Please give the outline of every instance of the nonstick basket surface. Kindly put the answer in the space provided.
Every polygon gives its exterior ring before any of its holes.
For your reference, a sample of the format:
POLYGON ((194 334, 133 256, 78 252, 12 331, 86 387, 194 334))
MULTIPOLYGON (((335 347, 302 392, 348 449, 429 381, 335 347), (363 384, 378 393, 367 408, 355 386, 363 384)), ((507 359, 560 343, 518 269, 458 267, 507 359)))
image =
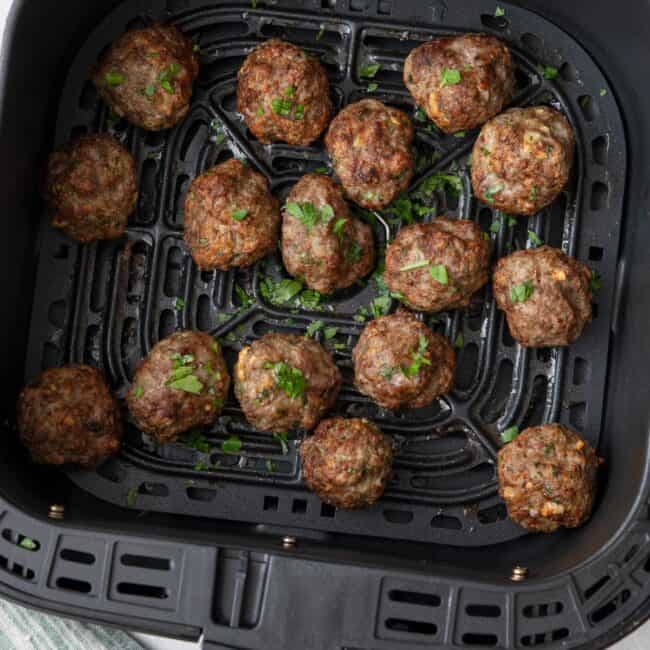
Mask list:
MULTIPOLYGON (((446 137, 415 118, 415 106, 401 80, 404 57, 418 44, 437 35, 476 30, 475 19, 448 29, 428 28, 426 18, 414 16, 415 29, 391 15, 391 4, 379 1, 374 18, 365 18, 366 0, 352 0, 342 14, 283 11, 261 3, 191 9, 186 3, 171 3, 171 12, 144 12, 145 3, 124 3, 91 33, 72 64, 61 98, 55 145, 79 133, 109 131, 127 145, 138 161, 140 199, 123 240, 80 246, 54 230, 42 217, 39 265, 26 372, 28 380, 43 368, 74 360, 102 367, 118 396, 124 395, 136 365, 158 340, 178 329, 200 329, 222 339, 230 368, 242 346, 272 330, 302 333, 317 319, 337 332, 325 341, 322 328, 314 335, 330 349, 345 378, 334 413, 369 417, 394 438, 396 447, 395 475, 384 497, 370 509, 352 512, 336 511, 308 492, 301 479, 298 449, 302 434, 290 432, 288 444, 250 429, 232 395, 215 427, 203 433, 210 446, 179 443, 158 445, 130 426, 121 453, 95 471, 67 470, 72 480, 93 495, 128 507, 320 531, 348 533, 466 546, 491 544, 521 536, 524 531, 509 520, 498 496, 494 462, 503 429, 557 421, 567 425, 597 446, 602 416, 613 296, 625 175, 625 146, 620 116, 612 92, 598 68, 570 38, 530 12, 530 32, 513 34, 506 16, 481 15, 481 28, 506 40, 517 65, 517 95, 512 105, 550 104, 565 112, 577 134, 577 149, 573 177, 554 205, 530 219, 519 218, 516 223, 473 198, 469 178, 469 154, 478 130, 446 137), (329 166, 321 141, 310 147, 259 144, 236 112, 236 74, 246 55, 259 43, 270 37, 284 38, 319 56, 328 73, 335 110, 368 95, 403 109, 415 119, 418 172, 413 187, 425 176, 442 171, 461 178, 461 196, 440 192, 431 199, 438 213, 476 220, 493 241, 493 262, 513 250, 534 246, 528 231, 588 264, 602 276, 602 289, 595 295, 594 318, 578 341, 566 349, 524 350, 512 340, 488 286, 476 295, 467 310, 422 317, 458 347, 456 389, 427 408, 396 413, 380 409, 352 387, 351 349, 371 315, 396 308, 377 276, 330 297, 299 293, 284 303, 267 288, 286 276, 278 255, 251 268, 225 272, 199 272, 183 242, 183 200, 190 181, 206 169, 232 156, 243 158, 269 178, 272 190, 282 198, 302 174, 329 166), (148 134, 110 116, 87 78, 102 51, 125 29, 142 26, 153 19, 170 19, 201 45, 201 70, 188 116, 173 130, 148 134), (366 63, 380 63, 373 93, 358 71, 366 63), (221 442, 235 434, 243 443, 239 453, 224 453, 221 442), (547 65, 560 71, 552 80, 542 72, 547 65)), ((384 248, 400 226, 391 210, 361 215, 373 224, 377 246, 384 248)), ((432 21, 445 5, 426 4, 432 21)))

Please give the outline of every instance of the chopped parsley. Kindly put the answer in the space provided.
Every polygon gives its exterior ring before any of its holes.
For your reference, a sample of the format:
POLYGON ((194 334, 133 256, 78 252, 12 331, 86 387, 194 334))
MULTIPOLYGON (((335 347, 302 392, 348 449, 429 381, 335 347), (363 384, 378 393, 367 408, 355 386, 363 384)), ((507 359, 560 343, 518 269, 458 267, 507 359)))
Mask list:
POLYGON ((544 66, 540 68, 544 79, 551 80, 555 79, 558 75, 558 69, 554 67, 550 66, 544 66))
POLYGON ((319 210, 310 202, 297 203, 295 202, 288 202, 285 207, 287 212, 298 219, 309 231, 320 222, 327 223, 334 217, 334 211, 331 205, 325 203, 319 210))
POLYGON ((343 238, 345 234, 344 227, 347 220, 346 218, 339 218, 334 224, 332 228, 332 233, 341 239, 343 238))
POLYGON ((360 67, 359 72, 360 77, 365 78, 374 78, 377 73, 380 69, 380 64, 376 63, 372 64, 366 64, 360 67))
POLYGON ((497 5, 494 15, 496 17, 501 17, 505 15, 505 10, 501 7, 497 5))
POLYGON ((539 246, 543 244, 544 243, 542 239, 532 230, 528 230, 527 233, 528 233, 528 237, 531 242, 534 246, 539 246))
POLYGON ((265 464, 267 471, 271 473, 275 471, 276 467, 272 460, 268 459, 265 462, 265 464))
POLYGON ((185 307, 185 302, 182 298, 176 297, 174 301, 174 309, 177 311, 182 311, 185 307))
POLYGON ((113 71, 105 73, 105 80, 110 87, 116 87, 124 83, 125 79, 124 75, 118 72, 113 71))
POLYGON ((602 286, 601 276, 597 271, 593 270, 590 282, 590 287, 592 292, 600 290, 602 286))
POLYGON ((232 435, 227 439, 222 442, 221 446, 221 450, 225 453, 237 453, 241 450, 242 444, 241 440, 236 436, 232 435))
POLYGON ((265 114, 264 107, 261 105, 260 104, 256 110, 256 115, 259 116, 264 116, 265 114))
POLYGON ((362 250, 359 244, 354 240, 350 240, 349 243, 346 256, 348 263, 355 264, 361 260, 361 254, 362 250))
POLYGON ((501 221, 500 219, 496 219, 491 223, 490 227, 490 231, 493 233, 498 234, 500 230, 501 226, 501 221))
POLYGON ((515 425, 508 428, 501 432, 501 438, 504 443, 508 443, 515 439, 519 433, 519 427, 515 425))
POLYGON ((485 195, 485 200, 490 203, 494 203, 494 195, 500 192, 504 189, 504 185, 501 183, 490 187, 486 190, 485 195))
POLYGON ((529 200, 535 202, 537 197, 537 187, 535 186, 533 186, 530 191, 529 194, 529 200))
POLYGON ((534 292, 534 285, 532 281, 528 280, 521 283, 510 288, 509 296, 511 301, 513 304, 526 302, 534 292))
POLYGON ((285 117, 292 117, 297 120, 303 120, 305 108, 302 104, 295 103, 295 97, 296 87, 293 85, 289 85, 284 90, 284 98, 278 97, 272 99, 271 104, 272 111, 278 115, 285 117))
POLYGON ((314 169, 314 172, 320 174, 327 174, 329 173, 329 169, 327 167, 323 166, 319 166, 314 169))
POLYGON ((237 209, 239 210, 232 211, 231 214, 232 219, 233 219, 237 221, 241 221, 247 216, 249 212, 248 209, 237 209))
POLYGON ((153 96, 155 92, 155 85, 151 83, 144 87, 144 94, 149 97, 153 96))
POLYGON ((405 272, 418 269, 423 268, 429 265, 429 260, 425 259, 415 261, 405 265, 399 269, 401 272, 405 272))
POLYGON ((170 94, 174 94, 174 88, 172 84, 173 79, 176 77, 181 70, 181 66, 177 63, 173 61, 160 75, 158 79, 160 85, 164 90, 170 94))
POLYGON ((453 135, 458 138, 465 137, 466 133, 466 131, 457 131, 459 132, 455 132, 453 135))
POLYGON ((187 375, 167 382, 166 385, 175 390, 178 390, 197 395, 199 395, 203 389, 203 385, 196 376, 192 374, 187 375))
POLYGON ((209 453, 211 447, 209 441, 204 435, 197 431, 191 431, 184 434, 181 438, 182 443, 202 453, 209 453))
POLYGON ((144 390, 142 386, 136 386, 133 393, 135 398, 141 398, 144 394, 144 390))
POLYGON ((127 493, 127 497, 126 501, 128 506, 133 507, 136 505, 137 498, 138 494, 138 489, 136 488, 130 488, 127 493))
POLYGON ((241 304, 241 308, 245 309, 251 306, 254 301, 253 297, 248 294, 245 289, 235 282, 234 288, 238 298, 241 304))
POLYGON ((316 40, 319 41, 323 36, 325 34, 326 28, 324 24, 321 24, 320 27, 319 31, 316 36, 316 40))
POLYGON ((445 266, 440 264, 435 265, 431 265, 429 269, 429 273, 433 280, 434 280, 441 284, 448 285, 448 275, 447 270, 445 266))
POLYGON ((482 146, 484 147, 481 147, 481 151, 484 157, 488 157, 491 155, 491 151, 486 147, 482 146))
POLYGON ((27 537, 22 537, 24 538, 20 541, 18 545, 22 548, 32 551, 36 550, 38 548, 38 544, 33 540, 27 537))
POLYGON ((333 326, 329 326, 324 328, 323 332, 325 340, 330 340, 335 337, 339 329, 333 326))
POLYGON ((306 335, 310 337, 314 337, 317 332, 324 327, 324 322, 321 320, 317 320, 310 323, 306 329, 306 335))
POLYGON ((458 332, 458 333, 454 341, 454 347, 458 349, 462 349, 464 346, 464 336, 462 332, 458 332))
POLYGON ((372 93, 376 91, 378 88, 378 84, 374 82, 370 82, 367 87, 367 91, 368 93, 372 93))
POLYGON ((277 433, 273 433, 273 438, 277 440, 280 444, 282 451, 283 455, 288 454, 289 450, 287 439, 287 432, 283 432, 277 433))
POLYGON ((427 338, 423 334, 419 334, 419 342, 417 350, 411 354, 413 361, 410 366, 401 369, 403 373, 406 377, 411 378, 418 374, 423 365, 431 365, 431 361, 424 356, 424 354, 428 348, 429 342, 427 338))
POLYGON ((191 364, 195 361, 194 355, 188 354, 181 356, 179 352, 172 354, 172 371, 170 376, 165 385, 173 389, 199 395, 204 387, 200 380, 193 374, 193 368, 191 364))
POLYGON ((461 75, 459 70, 450 68, 443 68, 441 72, 440 88, 450 85, 455 85, 461 82, 461 75))
POLYGON ((276 385, 281 389, 292 399, 304 396, 307 383, 303 373, 299 369, 289 365, 285 362, 279 362, 275 363, 267 362, 263 368, 273 370, 276 385))
POLYGON ((599 92, 599 95, 602 97, 606 95, 607 93, 607 89, 603 88, 601 88, 599 92))
POLYGON ((307 289, 302 291, 299 297, 299 301, 301 306, 306 309, 311 310, 315 310, 319 304, 321 299, 321 294, 314 290, 307 289))
POLYGON ((462 188, 462 183, 461 179, 458 175, 441 172, 437 172, 424 179, 418 188, 416 196, 430 196, 437 191, 444 191, 449 190, 453 196, 458 196, 462 188))

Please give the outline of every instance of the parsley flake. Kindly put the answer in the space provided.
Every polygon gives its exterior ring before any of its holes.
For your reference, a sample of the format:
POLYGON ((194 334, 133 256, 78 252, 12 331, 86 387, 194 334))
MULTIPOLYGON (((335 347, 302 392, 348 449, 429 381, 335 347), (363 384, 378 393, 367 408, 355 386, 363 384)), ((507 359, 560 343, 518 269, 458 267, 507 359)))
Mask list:
POLYGON ((105 80, 110 87, 116 87, 124 83, 125 79, 124 75, 121 73, 113 71, 105 73, 105 80))
POLYGON ((360 67, 359 72, 360 77, 365 78, 374 78, 377 73, 380 69, 380 64, 376 63, 372 64, 366 64, 360 67))
POLYGON ((288 436, 287 432, 273 432, 273 438, 277 440, 281 446, 283 456, 289 453, 289 449, 287 441, 287 436, 288 436))
POLYGON ((221 450, 225 453, 237 453, 241 450, 242 444, 241 440, 236 436, 232 435, 227 439, 222 442, 221 446, 221 450))
POLYGON ((133 392, 135 398, 141 398, 144 394, 144 390, 142 386, 136 386, 133 392))
POLYGON ((313 338, 318 331, 324 327, 324 322, 321 320, 316 320, 309 324, 309 325, 306 329, 306 335, 313 338))
POLYGON ((405 272, 418 269, 423 268, 429 265, 429 260, 424 259, 418 260, 407 264, 400 268, 400 272, 405 272))
POLYGON ((434 280, 441 284, 448 285, 448 274, 447 270, 445 266, 440 264, 435 265, 431 265, 429 269, 429 273, 433 280, 434 280))
POLYGON ((458 333, 454 341, 454 347, 458 349, 462 349, 464 346, 464 336, 462 332, 458 332, 458 333))
POLYGON ((501 434, 501 438, 504 443, 508 443, 515 439, 519 433, 519 428, 515 425, 504 430, 501 434))
POLYGON ((280 388, 292 399, 304 396, 307 383, 303 373, 298 369, 284 362, 273 363, 269 362, 264 365, 264 368, 273 370, 276 385, 280 388))
POLYGON ((249 211, 246 209, 241 209, 231 212, 231 218, 237 221, 241 221, 247 216, 249 211))
POLYGON ((286 204, 285 208, 288 213, 296 218, 310 231, 316 225, 321 222, 328 223, 334 216, 334 211, 331 205, 325 203, 319 210, 310 202, 297 203, 295 202, 290 202, 286 204))
POLYGON ((411 378, 418 374, 423 365, 431 365, 431 361, 423 355, 429 347, 429 341, 423 334, 419 334, 419 342, 417 350, 412 353, 413 364, 405 368, 402 368, 402 372, 406 377, 411 378))
POLYGON ((529 239, 534 246, 539 246, 543 244, 543 240, 532 230, 528 230, 527 232, 528 236, 529 239))
POLYGON ((182 298, 176 297, 174 301, 174 309, 177 311, 182 311, 185 307, 185 302, 182 298))
POLYGON ((558 75, 558 69, 554 67, 550 66, 544 66, 541 68, 542 74, 544 79, 551 80, 555 79, 558 75))
POLYGON ((321 39, 325 33, 326 28, 324 24, 321 24, 320 27, 319 31, 316 36, 316 40, 318 41, 321 40, 321 39))
POLYGON ((534 285, 532 281, 528 280, 521 283, 510 288, 509 296, 511 301, 513 304, 526 302, 534 292, 534 285))
POLYGON ((590 287, 592 292, 600 290, 602 286, 602 282, 600 274, 597 271, 593 270, 590 282, 590 287))
POLYGON ((440 86, 441 88, 450 85, 455 85, 461 82, 461 75, 459 70, 447 68, 443 68, 441 72, 441 79, 440 86))
POLYGON ((501 17, 505 15, 505 10, 501 7, 497 5, 494 15, 496 17, 501 17))
POLYGON ((367 91, 368 93, 372 93, 376 91, 378 88, 378 84, 374 82, 370 83, 369 83, 367 87, 367 91))
POLYGON ((32 551, 36 550, 38 548, 38 544, 33 540, 27 537, 23 537, 23 538, 18 544, 21 548, 32 551))

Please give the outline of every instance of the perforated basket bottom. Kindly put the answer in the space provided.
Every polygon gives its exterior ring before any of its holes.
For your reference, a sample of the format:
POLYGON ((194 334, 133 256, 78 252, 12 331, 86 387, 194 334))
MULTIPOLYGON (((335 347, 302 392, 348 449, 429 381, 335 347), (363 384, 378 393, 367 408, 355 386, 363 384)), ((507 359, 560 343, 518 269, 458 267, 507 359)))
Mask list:
MULTIPOLYGON (((105 46, 126 28, 141 26, 149 18, 124 5, 95 30, 77 56, 64 89, 57 128, 57 144, 80 132, 110 131, 128 146, 138 161, 140 201, 123 240, 78 247, 43 221, 37 288, 26 375, 32 378, 41 368, 75 360, 102 367, 119 397, 123 396, 136 365, 157 340, 180 328, 194 328, 222 336, 231 368, 240 347, 270 330, 301 332, 316 318, 336 327, 337 335, 327 342, 346 380, 334 413, 369 417, 396 440, 395 475, 382 501, 363 512, 335 511, 306 490, 301 480, 296 438, 284 455, 278 441, 248 428, 233 397, 209 433, 209 455, 179 443, 158 446, 130 428, 120 454, 95 472, 69 470, 69 476, 80 486, 99 497, 130 507, 294 527, 460 545, 489 544, 518 537, 523 531, 508 520, 498 497, 494 461, 503 428, 559 421, 582 433, 595 446, 598 442, 607 363, 608 331, 622 189, 613 179, 624 177, 623 155, 613 145, 623 143, 617 109, 598 70, 589 61, 579 72, 565 58, 574 46, 568 37, 549 51, 534 33, 516 34, 505 20, 469 15, 467 24, 446 27, 384 23, 350 9, 348 17, 229 7, 188 9, 171 18, 201 45, 201 72, 187 119, 169 132, 145 133, 123 122, 113 123, 86 76, 105 46), (336 109, 369 94, 356 72, 364 62, 380 62, 375 97, 415 115, 413 103, 401 81, 403 59, 414 46, 438 34, 483 28, 493 31, 509 42, 516 62, 518 90, 514 105, 550 103, 567 113, 579 142, 573 179, 555 203, 530 220, 520 218, 515 227, 471 195, 467 158, 477 131, 445 137, 417 122, 418 179, 440 169, 460 175, 463 190, 457 200, 438 194, 436 212, 476 220, 494 243, 493 263, 511 250, 529 245, 527 230, 589 264, 603 276, 603 289, 594 308, 594 319, 576 344, 567 349, 524 350, 514 343, 487 287, 476 294, 469 309, 426 318, 428 323, 460 346, 455 390, 428 408, 395 414, 379 409, 352 388, 351 351, 363 326, 357 314, 378 295, 374 279, 322 300, 315 312, 267 302, 259 290, 263 276, 285 274, 277 258, 231 273, 198 271, 182 242, 182 203, 188 184, 201 172, 233 155, 245 158, 269 178, 273 191, 283 197, 302 174, 328 164, 321 142, 306 148, 259 144, 235 111, 236 73, 247 54, 263 39, 278 36, 319 55, 327 69, 336 109), (221 453, 221 441, 234 433, 244 442, 240 454, 221 453), (544 80, 538 64, 558 66, 561 75, 554 81, 544 80), (253 297, 252 304, 242 308, 237 285, 253 297), (502 224, 496 233, 490 227, 499 218, 502 224)), ((380 248, 395 235, 396 226, 377 213, 373 229, 380 248)), ((530 27, 544 28, 544 21, 530 13, 530 27)), ((433 11, 432 22, 444 19, 433 11)))

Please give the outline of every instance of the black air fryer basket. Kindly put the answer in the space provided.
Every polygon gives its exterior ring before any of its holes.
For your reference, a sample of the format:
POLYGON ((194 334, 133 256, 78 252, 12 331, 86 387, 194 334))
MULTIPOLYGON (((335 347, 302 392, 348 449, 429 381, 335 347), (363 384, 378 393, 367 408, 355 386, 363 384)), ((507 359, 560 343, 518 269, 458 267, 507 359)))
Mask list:
MULTIPOLYGON (((195 0, 95 2, 15 0, 3 41, 0 162, 5 180, 2 202, 6 225, 2 242, 5 360, 1 402, 5 430, 0 457, 0 595, 60 614, 191 639, 203 636, 205 648, 256 649, 397 650, 426 647, 604 647, 644 621, 649 612, 650 556, 647 461, 650 370, 650 266, 645 255, 650 236, 648 173, 650 169, 650 96, 645 85, 650 8, 637 0, 606 4, 555 0, 511 4, 480 0, 261 0, 257 3, 195 0), (329 164, 321 143, 301 148, 257 143, 235 111, 236 72, 247 54, 264 38, 282 37, 319 56, 327 69, 336 109, 368 95, 368 82, 358 75, 361 64, 381 63, 373 95, 414 115, 414 105, 401 80, 402 62, 412 48, 435 35, 485 30, 507 41, 517 65, 517 105, 550 104, 565 112, 577 134, 576 170, 566 190, 551 207, 515 226, 471 196, 468 158, 476 131, 446 137, 417 122, 418 180, 440 170, 460 176, 461 196, 436 195, 437 212, 476 220, 493 241, 495 259, 527 244, 527 231, 587 263, 603 277, 590 326, 568 349, 524 350, 514 343, 487 286, 467 309, 426 320, 459 346, 456 389, 429 408, 397 415, 381 410, 352 389, 350 352, 371 312, 391 307, 376 279, 320 301, 278 303, 266 289, 266 278, 284 278, 278 258, 227 273, 198 271, 183 243, 182 202, 189 183, 202 171, 234 155, 247 160, 270 179, 272 190, 282 197, 301 175, 329 164), (300 475, 297 435, 286 444, 247 427, 233 398, 208 436, 210 450, 179 443, 156 445, 129 427, 121 453, 94 471, 60 471, 31 464, 14 431, 15 399, 22 384, 44 368, 76 360, 101 367, 117 395, 123 397, 136 364, 158 340, 177 329, 200 329, 221 337, 230 366, 241 346, 272 330, 301 333, 317 318, 337 331, 327 342, 345 378, 336 412, 370 417, 396 441, 395 475, 381 501, 365 511, 335 511, 306 490, 300 475), (494 460, 504 428, 560 421, 586 437, 605 458, 595 512, 585 527, 548 535, 530 535, 509 520, 497 492, 494 460), (87 77, 104 48, 126 30, 156 19, 174 22, 201 45, 201 71, 188 117, 170 131, 146 133, 110 116, 87 77), (124 239, 80 246, 49 226, 38 197, 39 171, 48 152, 77 133, 109 131, 126 144, 138 161, 140 199, 124 239), (243 440, 239 453, 223 453, 221 443, 232 434, 243 440), (545 79, 543 67, 557 68, 557 78, 545 79)), ((373 227, 379 246, 396 233, 395 221, 377 213, 373 227)))

